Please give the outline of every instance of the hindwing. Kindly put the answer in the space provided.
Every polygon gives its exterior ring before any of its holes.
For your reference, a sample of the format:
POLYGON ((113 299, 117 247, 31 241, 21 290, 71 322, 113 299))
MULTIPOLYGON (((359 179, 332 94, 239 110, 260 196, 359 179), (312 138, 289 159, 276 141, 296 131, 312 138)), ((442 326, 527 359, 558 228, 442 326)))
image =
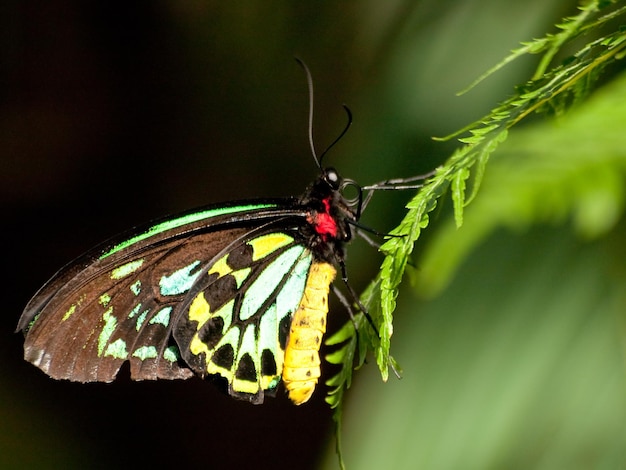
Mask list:
POLYGON ((274 392, 282 375, 285 345, 292 316, 300 304, 313 258, 311 252, 291 234, 272 232, 247 240, 235 247, 204 271, 194 287, 173 332, 185 361, 198 375, 217 374, 227 379, 230 395, 254 402, 262 402, 265 389, 274 392))

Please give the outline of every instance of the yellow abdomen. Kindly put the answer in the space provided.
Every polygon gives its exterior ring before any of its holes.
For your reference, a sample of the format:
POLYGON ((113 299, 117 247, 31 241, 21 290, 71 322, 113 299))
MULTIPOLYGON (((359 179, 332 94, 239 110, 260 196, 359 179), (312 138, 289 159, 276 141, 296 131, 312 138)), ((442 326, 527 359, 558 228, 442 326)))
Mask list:
POLYGON ((336 270, 332 265, 322 262, 314 262, 310 269, 301 302, 292 319, 288 341, 285 350, 282 378, 290 398, 294 404, 299 405, 309 400, 320 376, 320 364, 319 351, 323 335, 326 330, 326 318, 328 310, 328 295, 330 286, 336 274, 336 270))

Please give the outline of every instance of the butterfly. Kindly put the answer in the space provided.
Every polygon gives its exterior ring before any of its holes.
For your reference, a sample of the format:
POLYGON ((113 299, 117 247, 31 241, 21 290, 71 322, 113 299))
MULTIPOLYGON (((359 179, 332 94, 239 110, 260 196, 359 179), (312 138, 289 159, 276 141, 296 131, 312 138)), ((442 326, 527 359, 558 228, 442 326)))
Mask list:
MULTIPOLYGON (((312 81, 305 65, 310 90, 309 141, 320 174, 299 198, 248 201, 209 206, 140 227, 107 242, 68 264, 53 276, 27 304, 17 326, 25 335, 24 358, 53 378, 82 382, 112 382, 125 362, 129 362, 132 380, 187 379, 194 376, 222 378, 231 397, 258 404, 267 396, 274 396, 282 381, 292 402, 299 405, 310 399, 320 376, 319 350, 326 327, 329 291, 339 269, 348 287, 344 261, 346 244, 351 240, 363 209, 374 189, 394 189, 410 180, 393 180, 362 188, 353 181, 342 178, 334 168, 324 168, 315 153, 312 136, 312 81), (348 186, 356 188, 357 197, 348 200, 343 193, 348 186)), ((333 146, 348 129, 352 118, 346 107, 350 121, 333 146)))

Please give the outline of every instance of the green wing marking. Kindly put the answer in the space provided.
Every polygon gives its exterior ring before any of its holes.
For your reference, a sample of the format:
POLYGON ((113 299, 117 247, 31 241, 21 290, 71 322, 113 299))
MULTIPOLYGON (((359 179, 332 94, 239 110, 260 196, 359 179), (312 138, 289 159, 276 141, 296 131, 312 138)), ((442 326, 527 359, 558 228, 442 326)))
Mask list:
POLYGON ((239 213, 243 211, 250 211, 265 208, 270 208, 274 204, 267 203, 263 204, 254 204, 242 206, 223 207, 201 211, 165 221, 152 226, 143 232, 115 245, 100 256, 100 260, 106 258, 132 245, 145 240, 157 234, 197 222, 213 218, 224 215, 239 213))

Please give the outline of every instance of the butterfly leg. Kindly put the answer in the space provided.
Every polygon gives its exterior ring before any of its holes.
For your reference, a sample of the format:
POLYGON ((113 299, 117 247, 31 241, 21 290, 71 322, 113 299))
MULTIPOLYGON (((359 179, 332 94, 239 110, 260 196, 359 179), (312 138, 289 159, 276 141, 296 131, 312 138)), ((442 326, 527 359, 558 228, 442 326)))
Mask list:
POLYGON ((358 295, 349 283, 345 264, 343 260, 339 260, 339 265, 341 270, 341 274, 342 280, 354 302, 358 306, 360 311, 364 314, 368 322, 378 337, 380 337, 378 330, 374 324, 372 319, 367 309, 360 300, 358 295))

